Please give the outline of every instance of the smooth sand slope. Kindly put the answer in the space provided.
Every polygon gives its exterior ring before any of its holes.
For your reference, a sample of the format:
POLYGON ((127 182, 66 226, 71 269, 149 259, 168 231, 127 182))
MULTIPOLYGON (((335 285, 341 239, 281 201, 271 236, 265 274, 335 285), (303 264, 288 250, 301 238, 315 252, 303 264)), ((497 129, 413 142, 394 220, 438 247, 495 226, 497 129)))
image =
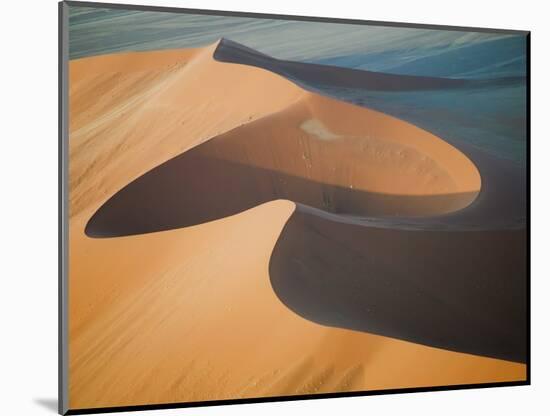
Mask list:
MULTIPOLYGON (((310 94, 277 75, 259 68, 213 61, 215 45, 204 49, 113 55, 70 62, 70 346, 70 408, 86 408, 265 396, 519 380, 525 379, 526 365, 447 351, 357 331, 320 325, 295 313, 280 300, 270 281, 270 260, 286 222, 295 215, 296 205, 288 200, 273 200, 239 213, 193 211, 192 227, 114 238, 89 238, 84 229, 99 208, 127 185, 158 166, 187 152, 210 160, 219 148, 224 163, 280 172, 311 187, 292 190, 292 197, 309 188, 304 197, 314 206, 336 213, 342 205, 360 211, 367 207, 342 189, 356 186, 370 196, 386 192, 394 197, 409 188, 412 194, 443 195, 446 202, 436 207, 383 201, 376 207, 382 212, 409 208, 414 215, 452 211, 468 204, 479 190, 479 175, 469 160, 434 136, 422 136, 405 146, 398 134, 404 126, 378 114, 362 108, 366 119, 387 121, 391 134, 373 130, 367 141, 375 149, 369 160, 381 168, 364 171, 357 161, 347 173, 312 167, 323 152, 335 151, 347 156, 369 132, 367 123, 355 131, 352 123, 343 123, 350 106, 310 94), (238 131, 265 144, 286 119, 290 121, 283 131, 302 135, 301 149, 311 146, 302 159, 280 160, 292 144, 286 141, 270 147, 280 159, 265 157, 270 153, 239 139, 238 131), (439 177, 433 182, 414 181, 417 187, 406 187, 408 175, 424 178, 418 166, 439 177), (394 181, 382 160, 395 164, 400 180, 394 181), (409 162, 399 162, 399 150, 410 156, 409 162), (314 182, 331 184, 326 193, 314 182)), ((208 211, 204 198, 216 198, 208 172, 189 172, 196 200, 208 211), (202 189, 195 177, 205 178, 202 189)), ((263 182, 250 185, 268 200, 274 196, 289 199, 263 182)), ((131 227, 113 233, 124 234, 143 224, 131 217, 131 227)), ((113 232, 108 221, 98 228, 98 234, 113 232)), ((234 207, 237 211, 262 201, 251 201, 234 207)), ((172 228, 175 224, 156 224, 161 229, 172 228)))

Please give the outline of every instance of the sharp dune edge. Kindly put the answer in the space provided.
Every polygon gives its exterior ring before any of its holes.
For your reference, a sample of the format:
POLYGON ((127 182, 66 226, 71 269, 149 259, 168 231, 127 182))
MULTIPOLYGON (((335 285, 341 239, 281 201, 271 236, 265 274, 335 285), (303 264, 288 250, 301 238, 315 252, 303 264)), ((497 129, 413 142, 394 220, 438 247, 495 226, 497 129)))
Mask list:
MULTIPOLYGON (((311 157, 342 141, 354 147, 357 135, 352 123, 339 123, 351 106, 311 94, 273 73, 250 66, 217 62, 212 57, 217 45, 201 49, 119 54, 70 61, 70 227, 69 314, 70 408, 82 408, 407 387, 518 380, 526 379, 526 367, 522 364, 448 351, 366 333, 321 325, 299 316, 278 299, 270 283, 270 259, 286 222, 296 214, 296 205, 288 200, 256 201, 261 204, 216 220, 217 212, 184 228, 125 237, 101 239, 89 238, 84 231, 90 219, 111 197, 148 172, 183 153, 220 152, 230 162, 241 164, 246 153, 253 167, 272 169, 275 162, 240 140, 236 133, 246 131, 248 137, 276 136, 276 132, 262 130, 279 117, 297 121, 287 129, 302 134, 306 143, 316 145, 311 157)), ((431 134, 428 146, 420 136, 414 149, 409 149, 412 169, 425 158, 426 170, 440 174, 439 182, 422 182, 412 192, 435 195, 468 195, 448 200, 436 212, 449 212, 468 205, 479 191, 480 177, 470 160, 431 134)), ((385 176, 341 174, 330 176, 328 171, 307 172, 307 157, 279 167, 291 177, 334 182, 333 186, 399 194, 402 190, 385 176)), ((389 164, 404 146, 398 128, 394 137, 372 137, 373 147, 382 149, 389 164)), ((323 208, 323 194, 313 187, 308 198, 323 208)), ((395 120, 372 111, 360 109, 367 119, 395 120)), ((412 213, 425 216, 432 209, 421 204, 412 213)), ((393 202, 380 204, 382 212, 395 209, 393 202)), ((196 199, 211 192, 207 188, 196 199)), ((358 202, 357 211, 366 209, 358 202)))

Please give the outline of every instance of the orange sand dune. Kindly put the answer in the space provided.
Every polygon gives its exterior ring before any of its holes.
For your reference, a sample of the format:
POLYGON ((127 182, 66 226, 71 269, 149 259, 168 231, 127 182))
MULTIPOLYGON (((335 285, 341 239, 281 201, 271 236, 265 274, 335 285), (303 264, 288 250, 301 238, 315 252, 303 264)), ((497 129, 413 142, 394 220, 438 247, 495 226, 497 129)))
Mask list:
MULTIPOLYGON (((396 193, 408 189, 408 175, 438 174, 437 180, 421 182, 409 192, 436 194, 468 193, 468 199, 453 200, 439 211, 449 211, 468 204, 480 188, 479 173, 466 157, 439 139, 411 126, 407 139, 400 134, 408 125, 386 116, 308 93, 283 78, 261 69, 213 61, 213 46, 198 50, 136 53, 81 59, 70 63, 70 160, 69 381, 71 409, 329 392, 521 380, 526 378, 526 365, 442 350, 365 333, 323 326, 298 316, 279 301, 270 285, 268 267, 274 245, 295 207, 291 201, 274 200, 226 218, 176 230, 108 239, 87 238, 83 229, 96 210, 122 187, 165 161, 215 138, 213 144, 246 128, 248 138, 278 137, 276 131, 265 131, 266 120, 283 116, 289 122, 288 131, 299 132, 312 151, 305 159, 289 161, 282 167, 294 175, 319 175, 322 180, 334 179, 339 185, 396 193), (353 149, 369 130, 373 152, 369 160, 378 167, 339 174, 327 179, 327 170, 315 172, 302 169, 317 152, 326 151, 343 136, 353 149), (386 162, 403 169, 402 182, 392 180, 386 162), (409 162, 398 162, 400 150, 409 156, 409 162), (354 128, 359 117, 371 122, 354 128), (421 165, 426 172, 414 170, 421 165)), ((220 147, 222 157, 240 161, 250 148, 235 135, 239 147, 220 147)), ((257 165, 274 164, 259 151, 252 159, 257 165)), ((416 213, 424 214, 429 207, 421 207, 416 213)))
POLYGON ((157 51, 149 62, 145 57, 148 53, 124 54, 120 59, 99 57, 72 61, 70 65, 70 115, 70 216, 75 215, 104 199, 136 177, 164 161, 223 132, 284 108, 306 93, 282 78, 254 68, 218 63, 211 58, 216 45, 196 51, 168 51, 165 58, 157 51), (86 69, 95 58, 101 61, 89 73, 86 69), (159 70, 159 62, 167 62, 159 70), (92 182, 83 179, 94 176, 92 182))

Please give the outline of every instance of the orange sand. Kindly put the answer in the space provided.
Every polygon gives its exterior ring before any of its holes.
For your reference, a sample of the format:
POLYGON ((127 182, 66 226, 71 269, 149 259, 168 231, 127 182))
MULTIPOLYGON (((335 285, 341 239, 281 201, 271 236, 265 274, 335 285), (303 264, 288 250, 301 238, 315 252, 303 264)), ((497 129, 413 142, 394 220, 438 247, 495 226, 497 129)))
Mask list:
POLYGON ((83 232, 86 222, 109 197, 132 180, 161 163, 216 136, 240 128, 262 137, 264 121, 283 113, 288 121, 300 114, 293 130, 326 143, 343 139, 354 143, 369 132, 377 168, 353 176, 339 175, 336 180, 378 192, 403 193, 408 175, 437 175, 436 181, 417 181, 416 194, 464 193, 470 196, 445 209, 456 209, 471 202, 480 187, 479 173, 467 158, 438 138, 391 117, 308 93, 281 77, 261 69, 213 61, 213 46, 202 49, 122 54, 82 59, 70 62, 70 145, 69 404, 72 409, 281 395, 522 380, 526 377, 526 365, 441 350, 380 336, 317 325, 291 312, 277 299, 269 283, 268 266, 270 255, 284 224, 294 210, 294 203, 284 200, 269 202, 228 218, 188 228, 136 236, 107 239, 90 239, 83 232), (402 182, 390 180, 385 160, 403 169, 402 182), (409 162, 399 163, 399 150, 409 154, 409 162), (354 123, 362 117, 369 123, 354 123))

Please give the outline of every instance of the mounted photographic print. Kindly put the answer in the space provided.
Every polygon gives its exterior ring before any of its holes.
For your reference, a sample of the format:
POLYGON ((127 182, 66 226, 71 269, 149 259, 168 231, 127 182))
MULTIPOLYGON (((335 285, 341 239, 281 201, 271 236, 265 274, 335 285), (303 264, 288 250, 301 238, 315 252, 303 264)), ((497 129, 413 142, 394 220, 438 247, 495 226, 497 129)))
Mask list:
POLYGON ((129 410, 529 384, 529 32, 75 2, 60 2, 60 414, 129 410))

